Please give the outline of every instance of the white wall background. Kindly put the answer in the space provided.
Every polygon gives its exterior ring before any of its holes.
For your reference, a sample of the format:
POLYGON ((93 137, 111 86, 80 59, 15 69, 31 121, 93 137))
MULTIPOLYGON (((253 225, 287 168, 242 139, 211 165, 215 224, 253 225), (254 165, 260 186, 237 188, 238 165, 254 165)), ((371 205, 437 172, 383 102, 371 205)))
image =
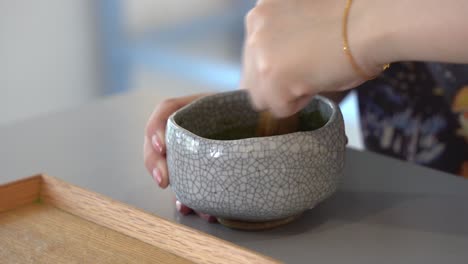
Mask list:
POLYGON ((127 30, 132 33, 139 33, 146 30, 149 27, 164 27, 168 25, 179 23, 187 20, 208 15, 213 14, 234 5, 239 2, 253 0, 174 0, 170 1, 162 0, 129 0, 124 2, 124 6, 127 30))
MULTIPOLYGON (((0 125, 45 113, 82 104, 101 95, 103 91, 101 76, 96 10, 97 1, 91 0, 0 0, 0 125)), ((176 0, 172 1, 158 0, 129 0, 124 2, 126 25, 129 34, 138 33, 150 27, 159 27, 215 12, 236 2, 238 0, 176 0)))
POLYGON ((35 1, 31 0, 0 0, 0 125, 16 120, 63 108, 81 104, 101 94, 98 66, 94 10, 93 9, 94 1, 50 0, 35 1))

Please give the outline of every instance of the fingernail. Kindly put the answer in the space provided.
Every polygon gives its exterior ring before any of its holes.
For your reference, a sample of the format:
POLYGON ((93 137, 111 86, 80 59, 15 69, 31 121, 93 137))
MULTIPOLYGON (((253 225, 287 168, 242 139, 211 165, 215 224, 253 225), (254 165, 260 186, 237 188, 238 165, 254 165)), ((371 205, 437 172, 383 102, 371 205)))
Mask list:
POLYGON ((177 199, 176 203, 176 207, 177 211, 178 211, 183 215, 187 215, 191 213, 192 211, 192 209, 184 205, 179 201, 177 199))
POLYGON ((154 148, 161 153, 162 153, 163 149, 161 141, 160 141, 158 136, 156 134, 152 136, 152 143, 154 148))
POLYGON ((156 182, 157 180, 158 185, 160 185, 162 181, 161 173, 160 173, 159 169, 155 168, 154 168, 152 172, 153 178, 156 182))

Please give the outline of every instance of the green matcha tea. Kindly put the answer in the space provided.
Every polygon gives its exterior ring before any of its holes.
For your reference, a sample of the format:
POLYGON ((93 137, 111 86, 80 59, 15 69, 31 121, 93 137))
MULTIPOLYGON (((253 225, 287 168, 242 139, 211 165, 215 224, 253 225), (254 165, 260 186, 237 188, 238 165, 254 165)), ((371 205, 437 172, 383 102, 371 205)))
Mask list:
MULTIPOLYGON (((248 138, 257 137, 256 133, 257 131, 257 124, 250 126, 236 127, 213 134, 209 135, 208 138, 218 140, 232 140, 248 138)), ((326 121, 318 110, 313 112, 305 113, 299 113, 299 131, 311 131, 319 128, 325 125, 326 121)))

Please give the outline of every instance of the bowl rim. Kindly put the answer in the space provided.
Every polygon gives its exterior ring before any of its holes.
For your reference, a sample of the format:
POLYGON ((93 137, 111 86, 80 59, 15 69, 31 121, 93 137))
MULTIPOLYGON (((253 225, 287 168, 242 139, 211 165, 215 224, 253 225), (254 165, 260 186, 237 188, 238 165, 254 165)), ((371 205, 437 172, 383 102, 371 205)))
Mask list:
POLYGON ((175 121, 175 117, 182 111, 186 109, 203 100, 207 100, 212 99, 218 97, 223 97, 231 95, 229 94, 234 94, 246 92, 242 90, 236 90, 234 91, 222 92, 204 96, 186 105, 173 113, 169 116, 167 126, 171 125, 182 131, 190 136, 199 140, 216 143, 230 143, 252 141, 250 140, 261 141, 268 140, 274 138, 282 138, 289 137, 295 135, 315 134, 322 130, 323 130, 330 126, 332 122, 336 120, 340 110, 337 104, 328 98, 320 95, 316 95, 310 100, 317 100, 321 101, 326 104, 332 109, 332 113, 327 122, 322 126, 320 128, 309 131, 298 131, 281 135, 268 136, 260 137, 253 137, 237 139, 227 140, 212 139, 198 135, 181 126, 175 121))

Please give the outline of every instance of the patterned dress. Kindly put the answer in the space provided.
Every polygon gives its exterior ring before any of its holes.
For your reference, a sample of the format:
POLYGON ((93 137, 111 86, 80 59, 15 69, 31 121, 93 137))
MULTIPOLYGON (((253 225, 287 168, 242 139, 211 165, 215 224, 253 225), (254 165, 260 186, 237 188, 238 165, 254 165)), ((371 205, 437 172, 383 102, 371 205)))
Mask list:
POLYGON ((468 65, 454 64, 424 63, 398 63, 393 65, 379 77, 364 84, 357 89, 358 93, 360 114, 365 147, 369 150, 436 169, 463 176, 468 177, 468 65))

